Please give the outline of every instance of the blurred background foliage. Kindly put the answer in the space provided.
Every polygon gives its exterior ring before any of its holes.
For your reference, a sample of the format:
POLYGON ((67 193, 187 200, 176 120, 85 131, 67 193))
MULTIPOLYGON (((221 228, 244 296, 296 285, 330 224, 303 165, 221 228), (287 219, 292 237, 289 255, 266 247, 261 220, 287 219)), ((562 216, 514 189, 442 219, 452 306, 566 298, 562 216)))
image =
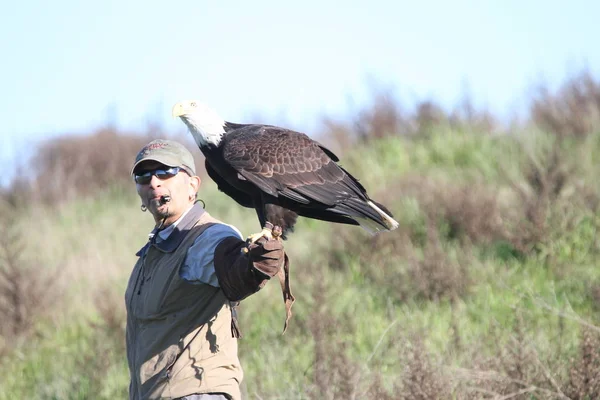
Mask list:
MULTIPOLYGON (((297 299, 289 331, 281 337, 284 313, 278 286, 274 283, 242 303, 240 354, 245 373, 244 397, 252 399, 600 399, 600 312, 599 227, 600 82, 586 70, 572 76, 555 93, 542 87, 530 100, 527 118, 502 124, 486 110, 476 109, 468 99, 449 112, 429 99, 406 109, 391 89, 374 92, 371 103, 346 120, 324 118, 321 131, 309 134, 339 154, 342 165, 358 177, 373 198, 387 205, 401 225, 396 231, 371 237, 357 227, 334 225, 303 219, 286 244, 292 263, 292 281, 297 299)), ((40 144, 28 164, 30 173, 17 175, 1 192, 0 258, 0 399, 111 399, 127 397, 128 377, 124 349, 124 288, 135 257, 153 223, 147 214, 141 213, 129 171, 137 151, 152 138, 167 136, 182 141, 195 153, 203 184, 200 195, 212 215, 239 227, 245 235, 259 228, 253 211, 241 209, 217 189, 203 171, 203 160, 190 138, 150 128, 147 132, 123 132, 107 127, 86 135, 62 136, 40 144)))

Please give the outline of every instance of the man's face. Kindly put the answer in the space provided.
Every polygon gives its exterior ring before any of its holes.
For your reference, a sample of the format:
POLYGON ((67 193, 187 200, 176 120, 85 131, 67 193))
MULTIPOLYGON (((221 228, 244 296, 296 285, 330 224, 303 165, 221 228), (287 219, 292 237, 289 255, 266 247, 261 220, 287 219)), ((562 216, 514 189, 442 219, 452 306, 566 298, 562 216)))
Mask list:
MULTIPOLYGON (((159 224, 166 216, 165 226, 169 225, 176 221, 188 208, 194 201, 200 182, 199 177, 190 177, 183 169, 173 176, 160 178, 153 174, 149 183, 145 184, 136 183, 137 192, 142 202, 154 217, 155 221, 159 224), (170 196, 170 201, 165 203, 161 202, 161 196, 170 196)), ((166 170, 170 168, 158 162, 149 160, 141 163, 136 170, 136 174, 142 174, 149 171, 153 171, 161 169, 166 170)))

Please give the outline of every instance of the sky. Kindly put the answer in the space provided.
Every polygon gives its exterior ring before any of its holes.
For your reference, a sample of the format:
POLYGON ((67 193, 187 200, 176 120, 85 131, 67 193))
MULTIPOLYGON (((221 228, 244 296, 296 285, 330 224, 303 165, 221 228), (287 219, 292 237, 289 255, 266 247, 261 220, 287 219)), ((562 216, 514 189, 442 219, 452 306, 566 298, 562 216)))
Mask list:
POLYGON ((310 134, 316 130, 323 116, 344 117, 369 102, 373 84, 392 88, 401 100, 410 104, 417 100, 433 99, 450 108, 468 91, 476 105, 488 108, 497 115, 508 117, 523 110, 527 93, 541 81, 554 88, 571 74, 585 67, 600 77, 600 54, 598 50, 600 2, 539 0, 370 1, 224 1, 180 0, 26 1, 4 2, 0 8, 0 158, 5 164, 31 152, 36 143, 64 134, 85 134, 109 123, 123 130, 143 130, 150 122, 162 125, 167 131, 185 132, 182 122, 170 118, 171 105, 182 99, 199 99, 217 110, 225 120, 240 122, 282 123, 310 134))

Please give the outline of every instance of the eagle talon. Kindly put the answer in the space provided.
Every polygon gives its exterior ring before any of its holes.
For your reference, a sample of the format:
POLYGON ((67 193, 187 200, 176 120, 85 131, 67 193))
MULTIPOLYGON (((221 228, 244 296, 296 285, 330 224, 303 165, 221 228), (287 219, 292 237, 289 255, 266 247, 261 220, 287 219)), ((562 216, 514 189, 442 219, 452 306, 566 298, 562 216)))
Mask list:
MULTIPOLYGON (((266 237, 268 241, 278 237, 277 232, 273 232, 273 229, 271 228, 273 225, 267 222, 263 228, 261 232, 249 235, 246 240, 247 246, 242 249, 243 252, 246 253, 250 250, 247 247, 259 240, 261 237, 266 237)), ((278 229, 281 230, 281 228, 278 229)))
POLYGON ((247 237, 247 243, 250 244, 254 243, 264 236, 265 237, 269 240, 273 239, 273 234, 272 230, 266 227, 264 227, 261 232, 253 234, 247 237))
POLYGON ((272 232, 272 237, 277 240, 281 240, 282 230, 282 228, 281 227, 276 225, 276 226, 273 227, 272 232))

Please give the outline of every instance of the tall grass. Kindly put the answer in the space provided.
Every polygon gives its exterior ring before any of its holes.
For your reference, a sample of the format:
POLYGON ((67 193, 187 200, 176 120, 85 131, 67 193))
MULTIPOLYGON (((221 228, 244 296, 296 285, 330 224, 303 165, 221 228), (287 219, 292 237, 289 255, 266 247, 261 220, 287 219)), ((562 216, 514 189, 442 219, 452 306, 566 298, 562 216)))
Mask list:
MULTIPOLYGON (((600 215, 599 159, 600 129, 570 134, 553 131, 552 113, 538 111, 555 105, 553 100, 537 103, 539 124, 547 131, 531 126, 511 135, 485 135, 480 131, 492 120, 471 110, 447 115, 433 104, 419 108, 421 133, 395 134, 389 129, 406 130, 415 121, 384 98, 384 108, 364 114, 358 130, 341 125, 335 126, 343 166, 356 175, 374 198, 389 207, 402 225, 396 231, 372 237, 358 228, 302 219, 285 245, 291 260, 292 285, 297 299, 289 330, 281 336, 285 313, 279 286, 274 282, 242 303, 240 356, 246 374, 242 386, 246 399, 591 399, 599 397, 600 355, 600 271, 598 266, 600 215)), ((14 275, 13 281, 44 282, 58 294, 46 307, 30 307, 24 330, 0 330, 0 399, 31 398, 54 399, 110 399, 127 397, 128 373, 125 360, 123 291, 136 256, 152 227, 151 215, 142 213, 131 182, 124 180, 63 202, 47 204, 10 202, 12 235, 3 235, 0 275, 33 264, 44 275, 14 275)), ((204 177, 200 195, 212 215, 250 234, 259 228, 254 211, 241 209, 204 177)), ((9 293, 0 286, 0 302, 9 293)))
MULTIPOLYGON (((453 398, 482 398, 519 393, 552 399, 587 390, 584 368, 597 368, 595 350, 584 344, 598 337, 597 302, 600 274, 595 267, 599 249, 596 236, 599 220, 596 210, 568 195, 550 197, 542 233, 530 247, 518 247, 519 224, 528 219, 518 187, 528 188, 531 183, 526 167, 532 163, 529 152, 511 137, 498 138, 441 131, 426 142, 386 137, 344 157, 347 167, 356 173, 375 198, 386 203, 397 215, 403 226, 392 233, 372 237, 353 226, 335 226, 317 221, 302 220, 286 245, 292 262, 292 280, 297 298, 289 331, 282 337, 284 310, 278 285, 272 284, 242 303, 240 356, 245 369, 244 391, 248 398, 453 398), (511 157, 501 158, 507 148, 513 152, 511 157)), ((1 398, 121 398, 127 394, 127 374, 123 346, 123 289, 138 250, 152 226, 150 215, 141 212, 132 186, 68 203, 57 209, 37 205, 21 216, 19 226, 25 233, 26 255, 43 255, 44 263, 51 271, 60 271, 56 283, 63 291, 58 303, 38 316, 34 335, 2 356, 1 398)), ((210 213, 250 234, 259 227, 254 212, 238 208, 206 178, 200 191, 210 213)), ((585 143, 557 150, 566 168, 565 187, 582 185, 596 173, 596 165, 575 165, 576 161, 590 159, 598 147, 585 143)), ((544 148, 547 138, 541 137, 535 150, 550 155, 544 148)))

